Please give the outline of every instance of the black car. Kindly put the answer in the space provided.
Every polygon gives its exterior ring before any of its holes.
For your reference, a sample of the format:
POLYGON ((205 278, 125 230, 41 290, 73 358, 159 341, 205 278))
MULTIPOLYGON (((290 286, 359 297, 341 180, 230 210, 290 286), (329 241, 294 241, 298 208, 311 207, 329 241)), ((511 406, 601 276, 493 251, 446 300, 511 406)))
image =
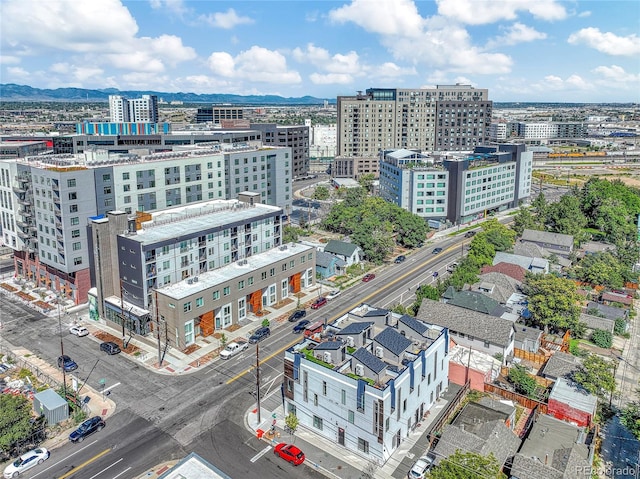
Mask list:
POLYGON ((444 250, 440 247, 437 247, 432 250, 432 254, 438 254, 442 252, 444 250))
POLYGON ((406 258, 404 255, 398 255, 400 256, 396 257, 394 261, 396 264, 404 262, 406 258))
POLYGON ((294 326, 292 332, 297 334, 298 333, 302 333, 310 322, 311 321, 304 319, 306 320, 301 320, 299 323, 294 326))
POLYGON ((63 355, 58 357, 57 364, 59 368, 63 368, 65 372, 70 372, 75 370, 78 369, 78 365, 68 356, 67 355, 63 355))
POLYGON ((464 236, 465 238, 469 238, 473 237, 476 233, 476 231, 470 231, 466 232, 464 236))
POLYGON ((270 335, 270 328, 266 327, 262 327, 258 329, 249 337, 249 343, 255 344, 256 343, 264 339, 270 335))
POLYGON ((290 322, 294 322, 299 320, 305 317, 306 315, 306 310, 296 310, 289 316, 288 321, 290 322))
POLYGON ((90 435, 94 432, 99 431, 104 428, 106 424, 103 419, 99 416, 95 416, 85 421, 74 431, 69 435, 70 442, 82 442, 86 436, 90 435))
POLYGON ((100 344, 100 349, 110 355, 114 355, 120 353, 121 351, 120 347, 115 343, 113 342, 104 342, 100 344))

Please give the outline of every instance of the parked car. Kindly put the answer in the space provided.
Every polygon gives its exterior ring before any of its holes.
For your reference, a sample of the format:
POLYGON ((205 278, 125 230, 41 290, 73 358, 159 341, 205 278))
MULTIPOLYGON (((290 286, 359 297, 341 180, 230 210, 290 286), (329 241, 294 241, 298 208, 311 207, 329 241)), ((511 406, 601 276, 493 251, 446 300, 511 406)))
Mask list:
POLYGON ((375 279, 375 274, 371 273, 367 273, 362 279, 363 282, 368 282, 374 279, 375 279))
POLYGON ((306 315, 306 310, 296 310, 289 316, 288 321, 290 322, 294 322, 299 320, 305 317, 306 315))
POLYGON ((292 332, 297 334, 298 333, 302 333, 310 322, 309 320, 304 319, 294 326, 292 332))
POLYGON ((11 463, 4 469, 4 478, 14 478, 38 464, 42 463, 50 457, 50 452, 45 448, 41 447, 27 452, 11 463))
POLYGON ((106 424, 104 420, 99 416, 95 416, 85 421, 74 431, 69 435, 70 442, 82 442, 84 438, 91 434, 104 428, 106 424))
POLYGON ((458 263, 457 262, 453 262, 447 266, 447 272, 453 273, 452 272, 458 267, 458 263))
POLYGON ((89 335, 89 331, 86 327, 82 326, 77 326, 73 325, 69 330, 70 333, 79 337, 81 337, 89 335))
POLYGON ((59 368, 63 368, 65 372, 70 372, 75 370, 79 368, 75 361, 72 360, 69 356, 65 355, 62 355, 58 357, 57 364, 59 368))
POLYGON ((440 247, 437 247, 432 250, 432 254, 438 254, 442 252, 444 250, 440 247))
POLYGON ((404 262, 406 258, 404 255, 399 255, 399 256, 395 258, 394 263, 396 263, 396 264, 404 262))
POLYGON ((254 344, 264 339, 270 335, 270 328, 266 327, 262 327, 258 329, 249 337, 249 343, 254 344))
POLYGON ((311 306, 312 309, 318 309, 323 306, 327 304, 328 300, 324 297, 319 297, 321 298, 317 298, 311 306))
POLYGON ((248 349, 249 344, 244 338, 238 338, 233 341, 227 344, 225 348, 219 353, 220 360, 226 360, 248 349))
POLYGON ((426 472, 430 470, 433 466, 434 462, 434 456, 429 454, 421 457, 416 461, 407 475, 408 479, 424 479, 426 472))
POLYGON ((437 278, 439 275, 440 274, 436 271, 434 271, 433 274, 433 278, 437 278))
POLYGON ((331 300, 337 298, 341 293, 341 291, 339 290, 334 290, 330 292, 326 297, 327 300, 331 300))
POLYGON ((121 351, 120 347, 116 344, 116 343, 108 341, 110 342, 104 342, 100 344, 100 349, 110 355, 114 355, 120 353, 121 351))
POLYGON ((274 451, 275 455, 280 457, 288 462, 292 463, 296 466, 302 464, 305 459, 305 455, 299 448, 294 445, 285 443, 281 443, 275 446, 274 451))
POLYGON ((465 238, 469 238, 473 237, 476 233, 476 231, 470 231, 466 232, 464 236, 465 238))

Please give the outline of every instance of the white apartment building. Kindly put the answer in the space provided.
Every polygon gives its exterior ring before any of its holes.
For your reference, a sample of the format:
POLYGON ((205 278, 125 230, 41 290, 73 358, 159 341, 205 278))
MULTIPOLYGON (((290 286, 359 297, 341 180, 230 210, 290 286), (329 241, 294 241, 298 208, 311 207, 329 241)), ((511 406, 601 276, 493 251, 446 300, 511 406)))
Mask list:
POLYGON ((386 462, 430 409, 448 386, 449 348, 448 330, 404 315, 362 304, 327 326, 322 337, 309 337, 285 351, 284 368, 284 391, 285 413, 295 413, 301 426, 345 448, 345 453, 353 452, 379 464, 386 462))
POLYGON ((305 120, 305 125, 309 127, 310 133, 309 157, 317 159, 324 158, 334 158, 336 154, 337 142, 337 125, 335 124, 323 125, 325 124, 312 125, 311 120, 305 120))
POLYGON ((90 218, 118 210, 125 213, 146 212, 213 199, 233 199, 245 192, 255 193, 261 202, 290 211, 292 201, 290 148, 252 146, 223 149, 202 147, 174 153, 164 153, 139 157, 135 155, 111 155, 101 152, 88 152, 83 155, 57 155, 27 158, 23 160, 0 160, 0 184, 4 177, 0 207, 3 224, 3 241, 14 250, 15 274, 64 294, 78 304, 85 303, 90 283, 86 228, 90 218))
POLYGON ((145 123, 145 122, 154 123, 158 123, 158 100, 156 95, 144 95, 140 98, 134 99, 128 99, 122 96, 116 95, 110 95, 109 100, 110 116, 111 122, 118 123, 138 122, 145 123))

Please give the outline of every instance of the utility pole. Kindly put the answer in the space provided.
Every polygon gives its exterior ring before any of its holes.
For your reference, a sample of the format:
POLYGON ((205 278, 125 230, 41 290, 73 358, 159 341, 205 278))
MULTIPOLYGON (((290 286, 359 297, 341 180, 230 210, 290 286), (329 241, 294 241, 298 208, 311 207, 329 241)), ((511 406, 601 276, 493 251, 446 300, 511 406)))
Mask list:
POLYGON ((62 334, 61 315, 61 297, 62 296, 58 295, 58 313, 59 331, 60 341, 61 353, 62 365, 61 363, 63 378, 63 393, 65 401, 67 401, 66 384, 66 374, 63 355, 64 356, 63 338, 62 334))
POLYGON ((257 409, 257 413, 258 425, 261 421, 260 400, 260 374, 259 351, 259 342, 256 342, 256 387, 257 409))
POLYGON ((162 353, 161 345, 160 330, 160 320, 158 310, 157 291, 154 289, 155 309, 156 322, 157 332, 158 354, 158 360, 159 366, 161 369, 163 360, 162 353))
POLYGON ((122 346, 124 350, 125 348, 125 324, 124 309, 123 288, 123 282, 121 278, 120 280, 120 288, 121 310, 121 314, 120 314, 122 326, 122 346))

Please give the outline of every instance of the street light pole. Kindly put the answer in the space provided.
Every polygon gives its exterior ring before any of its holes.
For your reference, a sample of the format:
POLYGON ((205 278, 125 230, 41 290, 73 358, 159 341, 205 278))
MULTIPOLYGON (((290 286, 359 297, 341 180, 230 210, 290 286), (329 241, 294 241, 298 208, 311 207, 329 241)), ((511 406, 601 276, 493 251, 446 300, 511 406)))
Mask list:
POLYGON ((63 392, 65 401, 67 400, 66 387, 66 375, 64 361, 64 351, 62 331, 61 318, 61 306, 60 302, 62 297, 58 296, 58 313, 59 331, 62 362, 61 364, 63 377, 63 392))

